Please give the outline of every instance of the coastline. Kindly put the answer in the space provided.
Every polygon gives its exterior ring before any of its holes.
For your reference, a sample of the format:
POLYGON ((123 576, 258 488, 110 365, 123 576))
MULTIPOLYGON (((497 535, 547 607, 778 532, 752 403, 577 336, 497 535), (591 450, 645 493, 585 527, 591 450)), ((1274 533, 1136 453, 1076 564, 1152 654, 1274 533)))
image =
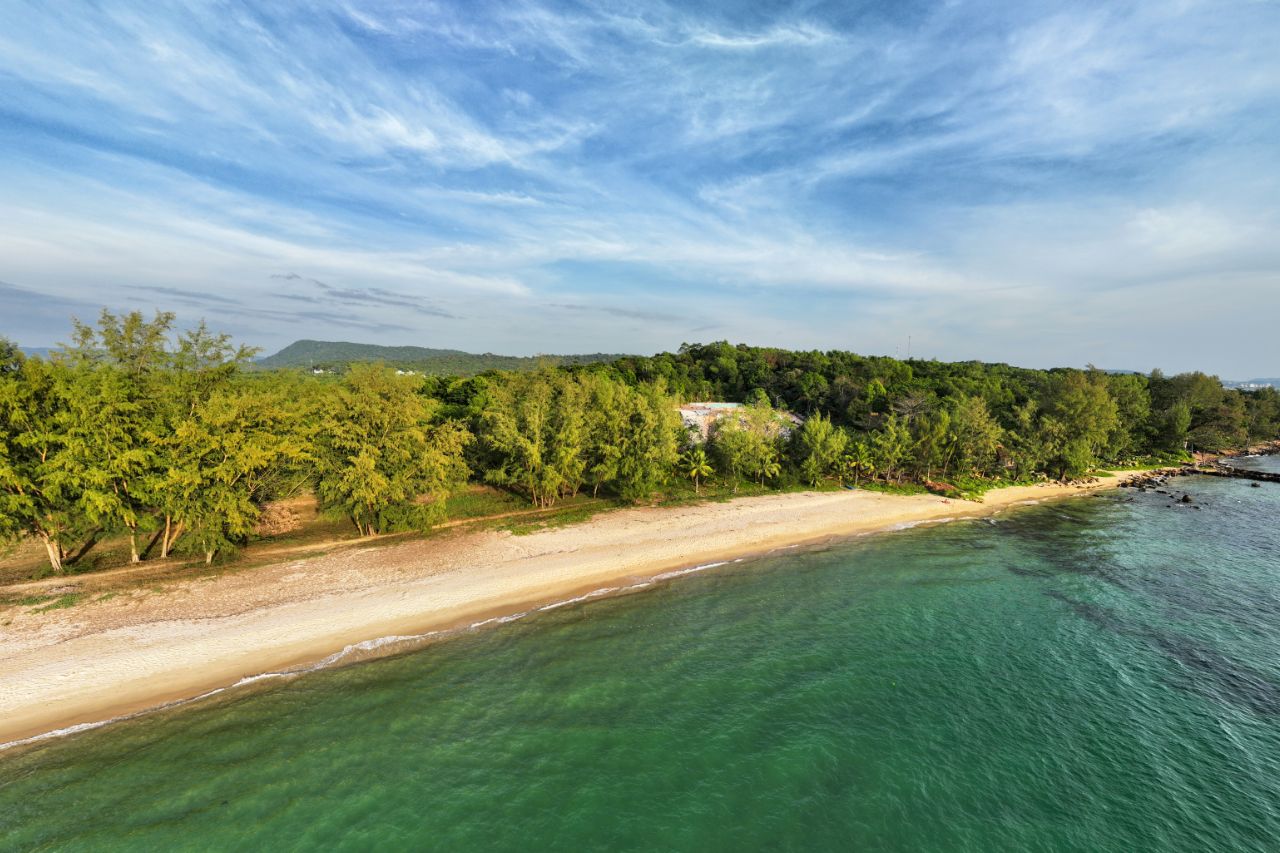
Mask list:
POLYGON ((220 693, 240 685, 402 648, 576 601, 639 589, 670 577, 787 547, 996 513, 1008 508, 1120 486, 1124 474, 1091 483, 1008 487, 988 492, 982 503, 858 491, 782 494, 685 507, 623 509, 570 526, 523 535, 483 531, 346 551, 182 583, 158 596, 142 592, 54 612, 16 614, 0 636, 0 750, 220 693))

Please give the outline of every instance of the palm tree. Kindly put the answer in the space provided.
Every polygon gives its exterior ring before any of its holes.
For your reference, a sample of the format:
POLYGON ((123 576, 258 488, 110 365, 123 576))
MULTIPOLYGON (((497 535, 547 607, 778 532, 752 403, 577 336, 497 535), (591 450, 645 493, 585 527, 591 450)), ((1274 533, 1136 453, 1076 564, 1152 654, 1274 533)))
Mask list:
POLYGON ((779 476, 782 470, 780 462, 776 453, 770 451, 764 459, 760 468, 760 485, 763 486, 765 479, 773 479, 779 476))
POLYGON ((694 481, 695 493, 700 495, 700 480, 714 473, 704 449, 699 447, 686 451, 681 457, 679 462, 680 470, 694 481))
POLYGON ((843 467, 853 476, 855 488, 859 483, 860 474, 873 474, 875 470, 873 455, 870 448, 865 442, 859 441, 852 445, 843 460, 843 467))

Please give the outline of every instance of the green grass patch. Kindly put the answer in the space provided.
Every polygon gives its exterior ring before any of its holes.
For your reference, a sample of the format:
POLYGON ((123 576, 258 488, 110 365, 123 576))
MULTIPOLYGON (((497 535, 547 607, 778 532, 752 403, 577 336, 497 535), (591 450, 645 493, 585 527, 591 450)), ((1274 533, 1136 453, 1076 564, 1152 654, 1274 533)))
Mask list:
POLYGON ((485 487, 472 487, 452 495, 447 499, 445 507, 445 519, 449 521, 463 520, 531 509, 531 503, 526 499, 506 491, 485 487))
POLYGON ((85 593, 69 593, 58 597, 50 603, 40 607, 36 607, 32 612, 41 613, 59 609, 64 609, 74 606, 85 598, 85 593))
POLYGON ((1194 457, 1185 451, 1170 452, 1151 454, 1123 460, 1106 466, 1110 471, 1136 471, 1183 465, 1194 462, 1194 457))
POLYGON ((498 529, 505 530, 517 536, 528 535, 545 530, 567 526, 585 521, 599 513, 618 508, 620 504, 609 502, 601 502, 583 506, 572 506, 528 519, 509 519, 498 525, 498 529))
POLYGON ((928 494, 929 490, 925 486, 914 483, 907 483, 895 484, 876 481, 877 482, 861 482, 857 488, 864 490, 892 494, 909 495, 928 494))

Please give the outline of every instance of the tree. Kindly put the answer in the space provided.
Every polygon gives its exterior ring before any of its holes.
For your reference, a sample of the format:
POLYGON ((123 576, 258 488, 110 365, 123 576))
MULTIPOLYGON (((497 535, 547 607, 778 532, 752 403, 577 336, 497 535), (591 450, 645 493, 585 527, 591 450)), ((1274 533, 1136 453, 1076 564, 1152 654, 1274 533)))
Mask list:
POLYGON ((75 555, 75 546, 89 538, 91 532, 81 513, 79 482, 63 475, 58 461, 64 446, 60 425, 63 419, 63 399, 59 391, 66 384, 58 377, 64 368, 37 358, 25 359, 14 348, 7 348, 0 370, 0 537, 10 540, 30 535, 40 540, 46 549, 51 569, 58 574, 75 555))
MULTIPOLYGON (((203 322, 198 327, 179 336, 177 349, 171 353, 162 388, 156 396, 157 414, 146 437, 154 454, 154 462, 146 492, 163 518, 163 526, 159 533, 162 559, 167 558, 179 536, 190 527, 194 484, 205 492, 194 499, 215 502, 227 497, 210 491, 235 485, 206 482, 193 462, 207 458, 209 450, 221 442, 222 437, 217 429, 210 429, 211 406, 236 398, 229 392, 242 367, 254 354, 253 348, 233 346, 229 336, 210 333, 203 322), (203 444, 194 440, 197 435, 206 438, 203 444)), ((277 445, 277 436, 269 431, 256 430, 250 435, 238 435, 237 441, 246 442, 252 440, 265 447, 277 445)), ((284 423, 276 422, 274 427, 284 435, 293 431, 284 423)), ((232 445, 231 452, 248 449, 232 445)))
POLYGON ((776 479, 781 475, 782 469, 781 459, 777 453, 770 447, 759 468, 759 483, 763 487, 765 479, 776 479))
MULTIPOLYGON (((55 464, 59 479, 78 483, 80 512, 101 532, 124 528, 128 533, 132 563, 142 559, 137 540, 141 526, 150 522, 154 495, 148 493, 159 468, 156 437, 162 400, 172 368, 169 338, 175 317, 172 313, 158 311, 150 322, 138 311, 118 316, 104 308, 95 327, 73 320, 73 343, 54 357, 64 367, 59 373, 64 404, 58 426, 63 444, 55 464)), ((202 325, 191 341, 202 341, 207 335, 202 325)))
POLYGON ((1108 459, 1119 460, 1131 455, 1142 445, 1150 427, 1152 402, 1147 377, 1135 374, 1123 374, 1108 377, 1109 391, 1117 406, 1117 421, 1107 441, 1105 453, 1108 459))
POLYGON ((753 469, 752 462, 758 441, 738 418, 723 418, 713 425, 709 440, 711 446, 723 470, 727 469, 733 481, 733 491, 737 492, 740 480, 744 473, 753 469))
POLYGON ((1077 475, 1085 471, 1099 460, 1119 422, 1117 405, 1109 392, 1105 374, 1096 370, 1085 372, 1070 370, 1051 375, 1045 416, 1052 424, 1042 423, 1042 428, 1056 436, 1050 463, 1061 476, 1077 475))
POLYGON ((860 477, 865 474, 869 476, 875 472, 875 465, 872 450, 865 441, 856 441, 851 443, 847 452, 842 461, 842 475, 852 477, 855 487, 859 484, 860 477))
POLYGON ((218 552, 243 542, 254 529, 272 474, 287 460, 300 455, 301 449, 290 434, 289 421, 291 414, 285 401, 274 390, 240 389, 221 389, 197 408, 190 418, 183 419, 166 441, 176 464, 167 471, 165 490, 168 496, 167 519, 176 523, 176 528, 166 525, 164 555, 184 529, 190 544, 209 564, 218 552))
POLYGON ((440 403, 420 396, 421 377, 400 376, 382 365, 353 365, 338 387, 323 402, 315 450, 316 491, 323 508, 344 513, 363 536, 372 536, 390 529, 424 528, 443 514, 443 504, 450 491, 466 478, 463 449, 472 435, 457 422, 431 423, 440 403))
POLYGON ((693 480, 695 487, 695 494, 700 494, 700 484, 701 480, 712 475, 714 471, 703 448, 698 447, 689 449, 682 455, 679 463, 682 473, 693 480))
POLYGON ((540 373, 536 375, 510 377, 492 387, 481 417, 482 435, 494 458, 495 464, 487 470, 485 476, 491 482, 515 487, 526 492, 535 507, 549 507, 555 502, 562 481, 552 462, 554 386, 546 374, 540 373))
POLYGON ((678 456, 680 424, 672 399, 666 394, 665 384, 658 382, 643 384, 629 395, 617 476, 617 493, 625 500, 641 500, 648 497, 667 480, 678 456))
POLYGON ((886 479, 894 478, 898 483, 901 479, 902 473, 900 466, 907 454, 910 444, 910 433, 905 423, 900 420, 896 414, 891 414, 885 421, 881 429, 874 434, 871 445, 875 461, 875 467, 884 473, 886 479))
POLYGON ((630 404, 631 390, 621 383, 602 375, 588 375, 582 379, 587 397, 585 409, 586 448, 584 461, 586 481, 591 485, 593 496, 598 496, 601 489, 614 486, 618 476, 622 450, 626 433, 626 411, 630 404))
POLYGON ((800 469, 806 481, 816 487, 822 478, 833 471, 847 444, 848 436, 832 424, 830 420, 819 414, 815 414, 807 419, 797 433, 797 446, 800 469))
POLYGON ((956 441, 956 437, 952 429, 950 412, 945 409, 938 409, 917 415, 915 422, 913 453, 916 476, 923 474, 926 481, 932 480, 935 467, 945 469, 956 441))
POLYGON ((952 404, 950 423, 952 440, 944 462, 944 474, 953 459, 961 466, 973 473, 981 475, 989 473, 996 461, 1004 431, 991 415, 985 400, 981 396, 959 396, 952 404))

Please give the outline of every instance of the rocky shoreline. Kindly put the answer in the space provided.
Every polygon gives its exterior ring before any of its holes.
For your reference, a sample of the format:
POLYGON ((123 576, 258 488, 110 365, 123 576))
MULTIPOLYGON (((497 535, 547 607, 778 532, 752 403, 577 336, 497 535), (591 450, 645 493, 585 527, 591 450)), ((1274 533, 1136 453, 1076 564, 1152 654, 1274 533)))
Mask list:
POLYGON ((1280 482, 1280 474, 1248 471, 1225 464, 1224 460, 1246 456, 1280 454, 1280 440, 1243 449, 1203 455, 1194 463, 1145 471, 1131 476, 1118 484, 1122 488, 1134 488, 1141 492, 1153 492, 1174 498, 1175 503, 1199 510, 1191 495, 1185 492, 1179 497, 1168 489, 1171 479, 1185 476, 1200 475, 1227 477, 1252 480, 1253 487, 1260 487, 1260 482, 1280 482))

